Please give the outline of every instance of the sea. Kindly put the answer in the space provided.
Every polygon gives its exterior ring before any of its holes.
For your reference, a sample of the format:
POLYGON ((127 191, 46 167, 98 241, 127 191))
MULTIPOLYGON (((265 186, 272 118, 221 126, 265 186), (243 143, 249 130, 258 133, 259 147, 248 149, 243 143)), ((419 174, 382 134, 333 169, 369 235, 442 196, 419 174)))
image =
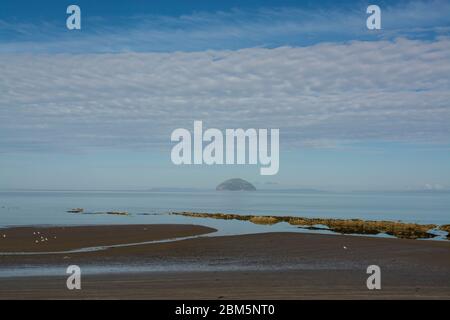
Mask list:
MULTIPOLYGON (((209 226, 218 230, 205 236, 214 236, 272 232, 333 233, 328 230, 308 230, 282 222, 272 225, 259 225, 247 221, 189 217, 171 214, 172 212, 189 211, 215 213, 219 212, 226 213, 263 215, 335 218, 356 218, 370 220, 390 220, 428 224, 450 224, 450 193, 440 192, 403 192, 351 192, 347 193, 286 191, 222 192, 214 191, 171 192, 103 191, 0 191, 0 228, 29 225, 38 226, 63 225, 134 224, 193 224, 209 226), (104 214, 108 211, 128 211, 128 216, 104 214), (80 207, 85 209, 84 213, 69 213, 68 210, 80 207)), ((97 274, 131 272, 143 272, 189 270, 215 270, 235 268, 245 269, 246 265, 229 266, 181 263, 170 263, 161 264, 131 265, 83 265, 83 273, 88 274, 97 274)), ((66 270, 60 266, 20 265, 6 268, 0 264, 0 279, 11 277, 57 275, 65 275, 66 270)), ((446 241, 446 233, 441 235, 437 229, 437 237, 432 240, 446 241)), ((374 236, 385 237, 392 236, 379 234, 374 236)), ((93 248, 82 248, 78 251, 90 250, 93 248)), ((163 241, 180 241, 176 238, 163 241)), ((260 266, 249 266, 254 269, 260 266)), ((0 246, 0 259, 2 254, 0 246)))
MULTIPOLYGON (((31 225, 85 225, 108 224, 169 224, 173 223, 206 225, 217 229, 220 235, 255 233, 271 231, 298 231, 298 227, 283 223, 272 225, 257 225, 247 221, 227 220, 188 217, 170 214, 174 212, 187 211, 217 213, 312 217, 375 220, 388 220, 438 225, 450 223, 450 192, 348 192, 282 191, 264 190, 249 192, 213 191, 167 191, 161 192, 149 191, 0 191, 0 227, 31 225), (130 214, 126 216, 101 214, 108 211, 126 211, 130 214), (67 213, 71 208, 84 208, 85 213, 67 213)), ((324 232, 315 230, 302 230, 306 232, 324 232)))

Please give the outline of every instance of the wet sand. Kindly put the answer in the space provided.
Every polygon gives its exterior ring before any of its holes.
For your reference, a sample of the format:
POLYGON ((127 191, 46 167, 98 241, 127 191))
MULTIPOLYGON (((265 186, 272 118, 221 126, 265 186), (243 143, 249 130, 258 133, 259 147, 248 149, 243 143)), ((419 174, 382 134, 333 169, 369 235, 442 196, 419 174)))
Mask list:
POLYGON ((246 272, 240 271, 208 272, 174 272, 102 275, 94 276, 90 275, 82 277, 82 290, 69 290, 65 289, 66 278, 61 276, 5 279, 1 279, 0 299, 165 299, 169 300, 178 299, 192 300, 201 299, 274 299, 278 300, 349 299, 450 299, 450 290, 448 286, 448 279, 442 278, 440 282, 434 277, 417 278, 414 274, 388 273, 383 277, 382 290, 368 290, 365 285, 366 277, 364 272, 329 270, 316 270, 292 271, 288 270, 283 272, 266 271, 246 272))
POLYGON ((85 247, 102 246, 122 244, 183 237, 206 234, 217 230, 207 227, 192 225, 181 225, 163 224, 161 225, 112 225, 90 226, 74 226, 66 227, 62 226, 46 227, 35 227, 31 226, 0 229, 0 252, 33 252, 73 250, 85 247))
MULTIPOLYGON (((0 299, 108 298, 119 299, 351 299, 411 299, 415 298, 450 299, 450 242, 389 239, 354 236, 289 233, 266 233, 262 234, 217 237, 205 236, 187 240, 108 249, 103 251, 63 254, 12 256, 0 256, 0 268, 11 268, 29 265, 44 268, 49 266, 61 268, 61 273, 53 276, 15 277, 0 277, 0 299), (82 290, 70 291, 66 289, 65 266, 76 264, 83 268, 98 266, 123 266, 123 271, 116 273, 82 274, 82 290), (373 264, 380 266, 382 274, 382 290, 371 291, 366 288, 366 267, 373 264), (137 273, 127 266, 140 266, 147 270, 137 273)), ((156 225, 152 226, 123 226, 124 230, 120 230, 110 233, 106 228, 116 228, 120 226, 100 227, 105 229, 100 231, 95 226, 88 229, 77 229, 88 246, 99 245, 96 241, 102 240, 104 244, 115 244, 119 238, 123 244, 122 231, 128 235, 127 241, 136 242, 206 233, 214 230, 198 226, 156 225)), ((8 247, 3 247, 5 239, 0 242, 1 251, 12 250, 32 250, 28 242, 9 240, 8 247)), ((68 234, 67 246, 60 245, 59 249, 74 248, 76 235, 69 227, 59 235, 68 234)))

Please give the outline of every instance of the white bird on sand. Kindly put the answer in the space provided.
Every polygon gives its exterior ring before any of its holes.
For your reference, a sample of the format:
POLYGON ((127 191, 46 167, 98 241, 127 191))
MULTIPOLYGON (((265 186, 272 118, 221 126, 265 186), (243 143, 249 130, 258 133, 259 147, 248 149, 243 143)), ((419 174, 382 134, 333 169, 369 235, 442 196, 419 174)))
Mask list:
POLYGON ((348 248, 346 246, 342 246, 344 247, 342 248, 346 250, 348 248))
POLYGON ((3 234, 3 238, 6 238, 6 234, 3 234))

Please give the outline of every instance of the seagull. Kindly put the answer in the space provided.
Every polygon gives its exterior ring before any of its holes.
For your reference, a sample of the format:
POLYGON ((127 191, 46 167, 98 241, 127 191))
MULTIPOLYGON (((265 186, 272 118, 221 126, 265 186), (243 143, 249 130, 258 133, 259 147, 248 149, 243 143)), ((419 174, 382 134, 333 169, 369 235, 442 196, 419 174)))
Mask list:
POLYGON ((342 246, 344 247, 342 248, 346 250, 348 248, 346 246, 342 246))

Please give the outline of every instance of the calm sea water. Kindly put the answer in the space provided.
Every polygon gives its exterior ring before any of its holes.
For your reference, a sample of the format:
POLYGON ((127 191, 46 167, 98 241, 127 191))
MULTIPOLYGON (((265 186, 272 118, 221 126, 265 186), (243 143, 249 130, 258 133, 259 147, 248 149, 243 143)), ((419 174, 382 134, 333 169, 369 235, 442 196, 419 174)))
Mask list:
POLYGON ((171 211, 223 212, 244 214, 280 215, 339 218, 356 218, 378 220, 400 220, 408 222, 444 224, 450 223, 450 193, 362 193, 280 192, 266 191, 244 192, 94 192, 0 192, 0 226, 25 225, 72 225, 95 224, 174 223, 200 224, 215 227, 223 234, 232 234, 288 230, 296 227, 282 223, 272 226, 262 226, 242 221, 230 221, 194 218, 170 215, 171 211), (95 214, 70 214, 65 211, 75 207, 82 207, 88 212, 102 212, 114 210, 128 211, 131 216, 118 216, 95 214))

